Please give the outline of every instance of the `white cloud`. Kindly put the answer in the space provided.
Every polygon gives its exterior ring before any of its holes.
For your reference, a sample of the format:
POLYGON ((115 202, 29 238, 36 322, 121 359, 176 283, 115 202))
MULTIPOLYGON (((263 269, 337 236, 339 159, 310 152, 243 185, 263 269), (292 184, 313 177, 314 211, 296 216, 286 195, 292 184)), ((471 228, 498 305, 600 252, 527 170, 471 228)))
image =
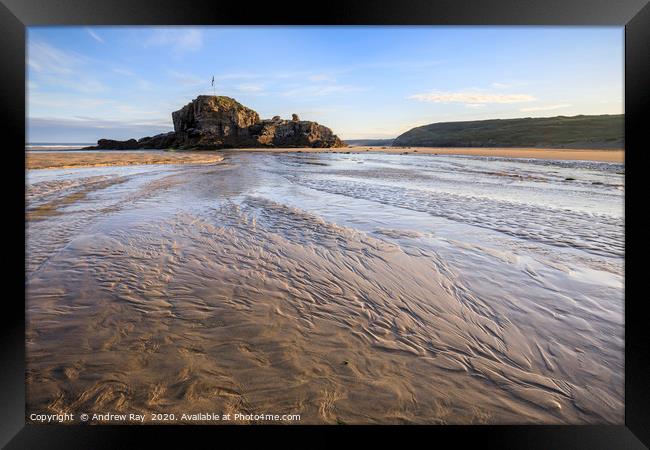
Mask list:
POLYGON ((88 116, 77 116, 72 118, 30 117, 27 124, 28 140, 34 141, 54 139, 54 141, 65 142, 75 141, 82 142, 93 142, 100 138, 128 139, 172 131, 173 127, 170 119, 164 120, 115 120, 99 118, 88 116))
POLYGON ((28 92, 27 105, 29 117, 54 117, 62 119, 76 119, 87 116, 98 117, 108 120, 119 120, 133 122, 144 120, 163 119, 167 118, 169 109, 159 107, 154 101, 142 104, 108 98, 87 95, 82 93, 56 92, 48 92, 34 93, 28 92))
POLYGON ((93 93, 106 90, 106 86, 101 82, 85 75, 87 66, 92 63, 97 64, 93 59, 77 53, 62 50, 42 41, 29 41, 27 52, 27 65, 30 71, 30 78, 40 85, 67 89, 73 91, 87 93, 93 93))
POLYGON ((224 80, 250 80, 262 78, 266 80, 272 79, 279 80, 301 79, 302 80, 306 79, 312 82, 335 82, 336 80, 331 74, 315 73, 311 71, 293 70, 288 71, 258 72, 233 72, 229 73, 215 74, 215 79, 224 80))
POLYGON ((211 79, 204 79, 192 74, 170 70, 169 75, 179 84, 183 86, 189 86, 189 87, 201 85, 209 86, 211 79))
POLYGON ((82 93, 96 93, 106 91, 107 89, 106 85, 100 81, 84 77, 56 75, 43 74, 38 79, 40 83, 52 86, 82 93))
POLYGON ((540 83, 537 81, 527 80, 523 81, 511 80, 512 81, 498 82, 494 82, 490 84, 491 87, 497 89, 501 89, 499 90, 505 89, 518 88, 526 86, 535 85, 540 83))
POLYGON ((112 71, 117 74, 125 76, 134 76, 135 74, 129 70, 121 68, 113 68, 112 71))
POLYGON ((228 80, 247 79, 251 79, 262 78, 264 75, 260 73, 242 72, 236 72, 232 73, 228 73, 217 75, 215 75, 215 80, 228 80))
POLYGON ((105 42, 100 36, 91 29, 90 28, 86 28, 87 33, 95 40, 100 43, 104 44, 105 42))
POLYGON ((572 106, 571 104, 554 104, 556 105, 552 105, 533 107, 523 108, 519 110, 523 112, 545 111, 558 109, 565 108, 572 106))
POLYGON ((28 108, 37 107, 60 109, 69 108, 72 102, 76 109, 93 109, 106 104, 110 103, 110 101, 105 99, 91 98, 85 97, 83 98, 75 97, 71 99, 69 95, 52 93, 43 93, 36 95, 28 94, 28 108))
POLYGON ((167 46, 173 54, 179 55, 188 51, 197 51, 203 46, 203 34, 197 29, 180 28, 155 29, 151 35, 144 42, 144 47, 155 46, 167 46))
POLYGON ((334 81, 334 80, 330 75, 324 74, 316 74, 308 77, 309 80, 312 81, 334 81))
POLYGON ((138 90, 144 90, 149 91, 153 90, 154 86, 153 83, 143 79, 138 79, 136 82, 136 86, 138 90))
POLYGON ((504 104, 511 103, 528 102, 538 100, 534 97, 527 94, 511 94, 489 93, 474 91, 459 91, 455 92, 435 91, 412 95, 407 98, 424 102, 447 103, 482 104, 504 104))
POLYGON ((293 97, 313 97, 324 96, 334 94, 350 93, 362 91, 366 89, 356 86, 348 85, 330 84, 326 85, 318 84, 319 85, 307 86, 303 86, 287 90, 281 93, 282 96, 293 97))
POLYGON ((64 51, 50 45, 50 44, 40 41, 31 41, 28 43, 27 56, 27 65, 36 72, 42 73, 53 74, 68 75, 73 74, 76 68, 86 62, 88 59, 75 53, 64 51))
POLYGON ((241 84, 236 86, 236 89, 241 92, 250 93, 258 93, 263 91, 264 89, 263 85, 259 84, 241 84))
POLYGON ((132 84, 140 91, 151 91, 155 85, 149 81, 139 77, 133 72, 127 69, 116 67, 118 68, 112 68, 112 72, 122 76, 132 78, 132 84))

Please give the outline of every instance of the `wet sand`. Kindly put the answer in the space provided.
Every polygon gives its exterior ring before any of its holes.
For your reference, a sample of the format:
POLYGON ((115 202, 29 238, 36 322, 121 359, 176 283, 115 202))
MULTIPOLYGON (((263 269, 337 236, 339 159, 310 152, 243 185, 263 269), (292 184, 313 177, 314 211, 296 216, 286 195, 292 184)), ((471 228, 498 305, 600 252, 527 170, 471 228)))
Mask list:
POLYGON ((149 151, 143 152, 115 151, 93 152, 71 151, 32 152, 27 152, 26 163, 26 169, 42 169, 88 167, 116 166, 162 164, 209 164, 221 161, 224 157, 213 152, 209 153, 201 152, 179 152, 149 151))
POLYGON ((395 148, 382 149, 382 148, 372 147, 370 151, 386 151, 390 153, 412 153, 446 155, 489 156, 511 158, 524 158, 554 160, 577 160, 590 161, 613 162, 624 163, 624 150, 580 149, 549 149, 527 148, 437 148, 417 147, 395 148))
MULTIPOLYGON (((550 149, 528 148, 443 148, 421 147, 386 147, 364 146, 351 146, 346 148, 336 149, 271 149, 270 152, 278 152, 299 151, 305 153, 334 152, 349 152, 353 153, 372 152, 392 154, 414 154, 447 155, 488 156, 510 158, 517 158, 555 160, 576 160, 624 163, 624 150, 578 149, 550 149)), ((264 151, 254 149, 250 151, 264 151)))
POLYGON ((373 154, 262 154, 231 151, 219 165, 135 166, 29 171, 27 195, 27 413, 199 413, 300 414, 299 424, 534 424, 623 424, 623 166, 615 164, 510 160, 468 157, 373 154))
POLYGON ((46 152, 33 151, 27 153, 27 169, 61 168, 121 165, 150 164, 212 163, 219 161, 223 152, 284 153, 374 153, 399 154, 457 155, 554 160, 576 160, 624 163, 624 150, 572 149, 501 148, 471 148, 387 147, 351 146, 344 148, 286 148, 264 149, 239 149, 205 152, 184 152, 151 151, 145 152, 113 151, 81 152, 74 151, 58 152, 54 151, 46 152))

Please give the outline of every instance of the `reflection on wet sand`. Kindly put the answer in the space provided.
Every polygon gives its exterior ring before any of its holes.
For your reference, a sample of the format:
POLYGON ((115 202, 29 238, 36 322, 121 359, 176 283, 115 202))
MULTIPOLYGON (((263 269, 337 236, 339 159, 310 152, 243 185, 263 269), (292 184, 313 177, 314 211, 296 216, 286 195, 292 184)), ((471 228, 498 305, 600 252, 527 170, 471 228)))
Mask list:
POLYGON ((378 155, 230 154, 221 164, 35 171, 28 173, 27 412, 242 413, 301 414, 301 423, 622 423, 623 417, 622 185, 621 165, 577 163, 550 164, 457 157, 378 155))

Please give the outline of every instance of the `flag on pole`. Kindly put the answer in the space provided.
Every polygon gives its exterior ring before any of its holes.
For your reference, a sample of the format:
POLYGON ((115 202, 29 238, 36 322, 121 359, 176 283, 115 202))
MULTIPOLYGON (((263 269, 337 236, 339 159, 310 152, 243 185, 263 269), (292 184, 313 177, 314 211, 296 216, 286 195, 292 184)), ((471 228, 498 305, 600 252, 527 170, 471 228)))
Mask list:
POLYGON ((213 75, 211 83, 212 87, 214 87, 214 77, 213 75))

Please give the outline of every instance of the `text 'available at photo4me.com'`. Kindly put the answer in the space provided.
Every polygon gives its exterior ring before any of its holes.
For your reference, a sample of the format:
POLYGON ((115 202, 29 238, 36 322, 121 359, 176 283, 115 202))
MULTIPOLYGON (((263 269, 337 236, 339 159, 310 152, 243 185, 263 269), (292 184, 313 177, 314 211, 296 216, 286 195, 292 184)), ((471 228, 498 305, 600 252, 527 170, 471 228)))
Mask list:
POLYGON ((183 413, 179 414, 171 413, 89 413, 73 414, 69 413, 59 414, 40 414, 36 413, 30 414, 29 419, 32 423, 42 424, 61 423, 95 423, 99 424, 140 423, 183 423, 187 424, 198 423, 247 423, 300 422, 301 418, 300 414, 260 414, 204 412, 200 413, 183 413))

